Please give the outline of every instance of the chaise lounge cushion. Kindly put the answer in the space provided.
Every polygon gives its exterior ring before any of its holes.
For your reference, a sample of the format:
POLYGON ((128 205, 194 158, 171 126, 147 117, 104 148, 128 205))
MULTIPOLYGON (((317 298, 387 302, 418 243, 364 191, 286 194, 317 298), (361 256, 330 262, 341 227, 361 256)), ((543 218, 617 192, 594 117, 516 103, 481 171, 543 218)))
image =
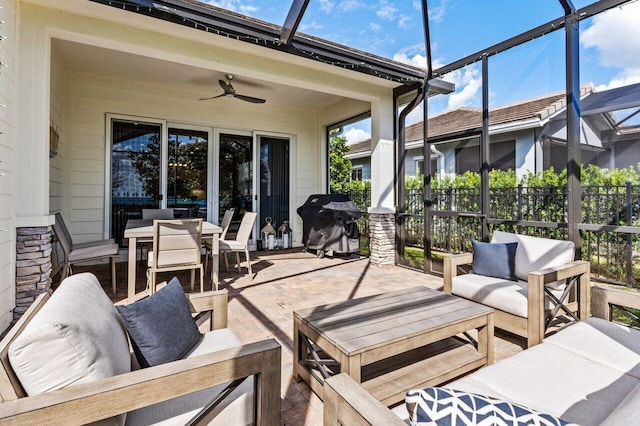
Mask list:
POLYGON ((586 320, 573 323, 565 328, 562 332, 551 336, 545 339, 546 343, 552 344, 584 358, 617 370, 621 373, 632 376, 640 380, 640 330, 607 321, 601 318, 591 317, 586 320))
POLYGON ((545 426, 560 426, 569 425, 569 422, 544 413, 541 413, 518 404, 472 393, 445 388, 435 387, 430 387, 425 389, 408 391, 406 398, 406 404, 410 417, 411 424, 415 426, 447 426, 461 424, 471 424, 475 425, 490 424, 497 424, 505 426, 518 426, 526 424, 533 424, 545 426))
POLYGON ((73 384, 85 383, 131 371, 131 361, 126 333, 120 316, 94 275, 87 273, 75 275, 65 280, 53 294, 49 300, 9 347, 9 361, 28 396, 60 389, 73 384))
MULTIPOLYGON (((624 400, 626 396, 640 384, 640 380, 593 361, 546 342, 479 370, 473 374, 447 384, 448 387, 489 396, 518 403, 535 410, 547 413, 584 426, 600 425, 624 400)), ((557 334, 563 334, 564 329, 557 334)))
POLYGON ((174 277, 167 285, 151 296, 134 303, 117 307, 125 323, 138 362, 141 367, 153 366, 180 359, 186 356, 200 341, 202 337, 192 317, 188 303, 179 280, 174 277))
MULTIPOLYGON (((227 384, 217 386, 133 411, 127 414, 127 425, 172 425, 185 424, 218 394, 227 384)), ((209 418, 214 417, 213 425, 248 425, 253 424, 254 414, 254 406, 253 377, 249 377, 210 414, 209 418)), ((191 358, 202 355, 240 346, 243 344, 231 329, 226 328, 207 332, 201 341, 186 358, 191 358)))
MULTIPOLYGON (((528 313, 527 292, 527 282, 519 280, 514 281, 470 273, 454 277, 452 281, 452 293, 456 295, 494 308, 520 317, 526 318, 528 313)), ((545 296, 545 310, 552 309, 552 304, 549 298, 545 296)), ((562 295, 562 290, 555 290, 550 290, 558 297, 562 295)))

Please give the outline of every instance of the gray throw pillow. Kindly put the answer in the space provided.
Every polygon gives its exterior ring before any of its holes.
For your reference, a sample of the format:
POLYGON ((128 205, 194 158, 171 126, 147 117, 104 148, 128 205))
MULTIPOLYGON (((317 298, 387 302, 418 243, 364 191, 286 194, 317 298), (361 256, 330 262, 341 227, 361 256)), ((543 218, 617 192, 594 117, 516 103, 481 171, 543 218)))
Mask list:
POLYGON ((472 240, 473 250, 473 258, 472 271, 476 274, 516 281, 515 270, 515 256, 518 242, 508 243, 485 243, 472 240))
POLYGON ((123 319, 137 359, 142 368, 153 366, 181 359, 185 356, 201 341, 202 337, 191 315, 190 308, 179 280, 174 277, 167 285, 151 296, 129 305, 117 307, 123 319))

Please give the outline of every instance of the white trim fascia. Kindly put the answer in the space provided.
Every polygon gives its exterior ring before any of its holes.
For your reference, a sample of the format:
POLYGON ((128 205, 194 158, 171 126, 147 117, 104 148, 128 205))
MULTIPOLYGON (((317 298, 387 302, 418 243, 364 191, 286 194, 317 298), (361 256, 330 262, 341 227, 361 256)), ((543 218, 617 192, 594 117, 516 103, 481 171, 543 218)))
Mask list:
POLYGON ((350 159, 355 159, 366 158, 371 157, 371 151, 369 150, 370 151, 365 151, 352 154, 347 154, 346 153, 345 158, 350 159))
POLYGON ((489 126, 489 135, 505 133, 516 131, 525 130, 529 130, 527 129, 542 127, 543 125, 542 121, 537 118, 530 118, 532 119, 522 120, 489 126))

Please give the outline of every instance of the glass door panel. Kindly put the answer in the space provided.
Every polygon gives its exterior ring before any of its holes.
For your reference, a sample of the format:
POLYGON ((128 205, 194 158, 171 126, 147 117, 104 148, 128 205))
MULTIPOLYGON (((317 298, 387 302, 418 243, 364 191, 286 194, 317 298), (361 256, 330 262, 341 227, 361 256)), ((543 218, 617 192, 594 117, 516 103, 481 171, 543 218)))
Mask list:
POLYGON ((207 212, 208 131, 168 128, 167 190, 167 208, 174 208, 175 217, 196 217, 207 218, 207 212))
POLYGON ((266 218, 270 217, 272 226, 276 229, 282 225, 284 221, 290 221, 289 214, 290 209, 289 200, 289 139, 260 136, 259 140, 260 170, 259 180, 260 220, 259 230, 266 224, 266 218))
POLYGON ((253 211, 253 140, 251 136, 238 135, 221 133, 219 147, 219 218, 223 216, 225 211, 230 208, 236 208, 228 236, 235 234, 244 213, 253 211))
POLYGON ((128 218, 141 218, 142 208, 159 208, 162 198, 160 190, 161 124, 157 124, 118 120, 113 120, 111 129, 112 149, 111 174, 111 237, 121 244, 125 226, 128 218))

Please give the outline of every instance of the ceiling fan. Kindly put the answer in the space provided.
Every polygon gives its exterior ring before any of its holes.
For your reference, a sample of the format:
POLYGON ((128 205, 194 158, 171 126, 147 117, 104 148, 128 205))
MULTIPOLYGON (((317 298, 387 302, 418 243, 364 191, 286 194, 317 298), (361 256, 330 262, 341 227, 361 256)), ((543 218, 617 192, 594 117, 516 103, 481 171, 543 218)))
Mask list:
POLYGON ((219 98, 225 96, 230 97, 234 97, 241 100, 252 103, 261 104, 267 102, 263 99, 258 98, 237 94, 231 83, 234 77, 234 74, 226 74, 227 83, 221 79, 219 81, 219 86, 223 89, 224 93, 216 96, 201 98, 198 100, 206 100, 219 98))

